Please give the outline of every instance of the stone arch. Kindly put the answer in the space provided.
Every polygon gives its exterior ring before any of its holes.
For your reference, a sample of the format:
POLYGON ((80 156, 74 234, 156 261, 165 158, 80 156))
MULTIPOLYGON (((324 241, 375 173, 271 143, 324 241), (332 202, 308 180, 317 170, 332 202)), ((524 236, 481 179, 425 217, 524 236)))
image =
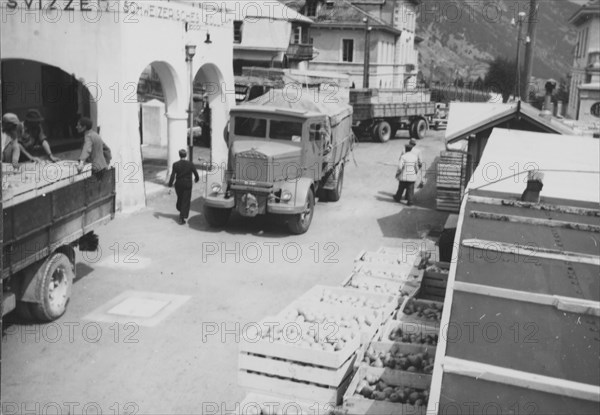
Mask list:
MULTIPOLYGON (((155 143, 158 148, 153 149, 148 158, 155 159, 153 168, 160 167, 159 174, 152 173, 153 180, 161 184, 168 179, 169 169, 178 158, 178 150, 186 147, 186 130, 187 126, 186 105, 185 95, 180 76, 172 65, 164 61, 156 60, 139 70, 138 88, 146 68, 151 67, 159 78, 160 84, 160 101, 164 102, 164 112, 157 114, 160 122, 166 135, 164 142, 155 143)), ((144 164, 144 173, 152 169, 144 164)), ((142 139, 140 134, 137 141, 141 144, 142 139)), ((147 184, 146 189, 147 197, 150 188, 147 184)), ((147 183, 149 178, 145 177, 147 183)))
POLYGON ((194 79, 194 84, 201 86, 205 93, 211 113, 211 123, 210 127, 211 133, 211 163, 218 165, 223 164, 227 158, 227 145, 226 138, 227 126, 229 118, 229 109, 228 94, 233 95, 234 85, 225 85, 223 74, 219 68, 213 63, 204 63, 198 70, 194 79))
POLYGON ((79 141, 71 140, 76 137, 75 126, 79 117, 85 116, 97 120, 98 108, 97 103, 101 96, 101 91, 99 85, 93 82, 87 82, 68 69, 44 61, 15 57, 2 59, 1 64, 2 90, 2 111, 15 113, 22 120, 28 109, 38 109, 45 120, 44 127, 50 143, 58 145, 58 151, 73 150, 80 145, 79 141))

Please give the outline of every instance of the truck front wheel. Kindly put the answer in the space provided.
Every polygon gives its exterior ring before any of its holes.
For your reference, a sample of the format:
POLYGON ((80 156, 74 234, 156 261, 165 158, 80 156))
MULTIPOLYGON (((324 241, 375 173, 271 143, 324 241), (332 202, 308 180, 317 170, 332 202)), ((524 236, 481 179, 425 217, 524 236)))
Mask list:
POLYGON ((303 211, 302 213, 295 215, 288 221, 288 226, 290 231, 294 234, 302 234, 306 232, 309 228, 312 221, 314 210, 314 195, 312 190, 309 190, 306 199, 303 211))
POLYGON ((204 208, 204 216, 209 226, 214 227, 222 227, 226 225, 229 219, 231 213, 231 209, 224 209, 206 206, 204 208))
POLYGON ((35 296, 39 302, 35 303, 30 303, 30 311, 34 318, 43 321, 51 321, 55 320, 64 314, 70 297, 72 283, 74 276, 74 265, 64 253, 53 253, 43 264, 37 272, 35 278, 35 296))

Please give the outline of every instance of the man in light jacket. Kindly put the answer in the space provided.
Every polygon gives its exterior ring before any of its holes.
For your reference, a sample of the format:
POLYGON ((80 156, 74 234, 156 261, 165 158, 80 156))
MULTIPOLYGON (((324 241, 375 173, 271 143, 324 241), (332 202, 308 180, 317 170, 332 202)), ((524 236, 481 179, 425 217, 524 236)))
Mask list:
POLYGON ((406 194, 407 206, 411 206, 413 202, 415 182, 417 181, 419 172, 422 166, 422 165, 419 155, 415 152, 413 152, 414 145, 408 144, 405 147, 405 151, 400 158, 396 177, 399 181, 399 185, 396 194, 393 196, 395 201, 400 202, 404 192, 406 189, 406 194))

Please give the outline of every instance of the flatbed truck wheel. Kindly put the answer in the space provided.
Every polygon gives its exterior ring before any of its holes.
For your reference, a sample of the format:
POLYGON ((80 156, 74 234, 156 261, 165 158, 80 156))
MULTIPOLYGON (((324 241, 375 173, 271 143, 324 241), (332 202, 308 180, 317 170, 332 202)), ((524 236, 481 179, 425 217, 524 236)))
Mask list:
POLYGON ((312 221, 314 210, 314 195, 312 190, 309 190, 306 199, 303 212, 299 214, 293 216, 288 222, 288 226, 290 231, 294 234, 302 234, 306 232, 309 228, 312 221))
POLYGON ((375 128, 376 133, 376 137, 379 142, 384 143, 390 140, 392 131, 392 128, 389 122, 383 120, 378 122, 375 128))
POLYGON ((222 227, 226 225, 229 219, 232 209, 228 208, 224 209, 206 206, 205 205, 204 210, 204 216, 209 226, 214 227, 222 227))
POLYGON ((327 191, 328 195, 327 199, 330 201, 336 202, 340 200, 342 192, 344 173, 344 164, 340 164, 339 169, 336 174, 337 174, 337 178, 336 187, 327 191))
POLYGON ((414 130, 413 133, 414 138, 420 139, 424 138, 428 129, 428 125, 427 121, 423 118, 418 118, 420 119, 415 120, 411 126, 412 126, 414 130))
POLYGON ((39 302, 37 303, 29 303, 30 312, 35 319, 48 322, 55 320, 64 314, 70 298, 71 288, 74 277, 74 265, 64 253, 54 253, 44 262, 37 272, 35 277, 35 296, 39 302))

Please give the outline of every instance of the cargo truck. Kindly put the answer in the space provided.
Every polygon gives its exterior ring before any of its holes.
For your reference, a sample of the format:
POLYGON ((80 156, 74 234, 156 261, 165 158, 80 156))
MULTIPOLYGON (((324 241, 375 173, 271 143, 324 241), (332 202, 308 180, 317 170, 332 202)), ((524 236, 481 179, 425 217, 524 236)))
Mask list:
POLYGON ((52 321, 63 315, 67 307, 75 274, 76 248, 82 251, 96 251, 99 239, 93 230, 100 225, 109 221, 115 216, 115 171, 111 168, 100 177, 91 174, 89 165, 80 173, 76 169, 77 161, 63 161, 56 163, 24 163, 17 172, 5 162, 2 167, 2 209, 3 213, 2 270, 3 293, 2 316, 14 310, 20 317, 29 320, 52 321))
POLYGON ((346 104, 316 102, 308 91, 301 96, 287 97, 286 91, 274 89, 267 94, 231 110, 228 137, 229 156, 227 168, 218 182, 206 183, 204 198, 204 215, 210 225, 216 227, 224 226, 233 210, 246 217, 268 214, 285 215, 290 232, 296 234, 306 233, 311 223, 315 205, 315 198, 337 201, 341 198, 345 165, 354 142, 351 125, 352 119, 352 108, 346 104))
POLYGON ((410 137, 420 139, 424 137, 436 112, 436 104, 430 101, 431 95, 429 91, 424 89, 403 90, 397 89, 350 89, 350 103, 353 107, 353 127, 357 136, 370 137, 375 141, 386 142, 395 136, 399 129, 408 129, 410 137))

